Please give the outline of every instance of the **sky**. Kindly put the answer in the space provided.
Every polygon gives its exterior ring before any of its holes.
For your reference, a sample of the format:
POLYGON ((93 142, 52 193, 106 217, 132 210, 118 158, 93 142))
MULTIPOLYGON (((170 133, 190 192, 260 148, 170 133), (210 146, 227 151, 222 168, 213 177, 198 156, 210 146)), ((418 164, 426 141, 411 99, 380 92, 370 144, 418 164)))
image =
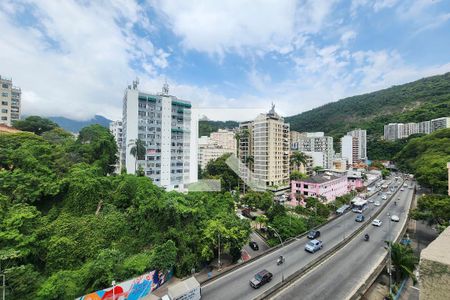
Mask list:
POLYGON ((14 79, 13 84, 22 88, 22 111, 24 115, 62 116, 79 120, 89 119, 97 114, 116 120, 121 118, 123 91, 135 78, 139 78, 141 90, 158 93, 166 80, 170 85, 170 94, 192 102, 194 107, 205 110, 208 117, 215 120, 244 120, 254 118, 253 111, 269 111, 272 101, 281 115, 290 116, 342 98, 377 90, 450 71, 450 1, 446 0, 324 0, 240 0, 207 1, 197 0, 112 0, 108 1, 70 0, 0 0, 0 76, 14 79))

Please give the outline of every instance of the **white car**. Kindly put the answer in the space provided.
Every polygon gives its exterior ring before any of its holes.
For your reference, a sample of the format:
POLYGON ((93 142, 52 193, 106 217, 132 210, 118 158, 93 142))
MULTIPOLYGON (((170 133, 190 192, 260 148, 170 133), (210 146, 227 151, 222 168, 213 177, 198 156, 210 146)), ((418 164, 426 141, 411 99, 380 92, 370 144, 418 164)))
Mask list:
POLYGON ((400 191, 404 191, 404 188, 401 188, 400 191))
POLYGON ((385 194, 390 195, 393 193, 390 191, 389 191, 385 194))
POLYGON ((375 201, 374 204, 376 206, 380 206, 380 202, 379 201, 375 201))
POLYGON ((387 198, 386 194, 385 196, 384 194, 382 197, 382 200, 386 200, 387 198))
POLYGON ((374 219, 376 220, 373 220, 372 225, 379 227, 382 225, 382 221, 378 219, 374 219))
POLYGON ((373 203, 374 201, 371 197, 368 201, 369 203, 373 203))
POLYGON ((399 217, 396 215, 392 215, 391 217, 391 221, 395 222, 399 222, 399 217))

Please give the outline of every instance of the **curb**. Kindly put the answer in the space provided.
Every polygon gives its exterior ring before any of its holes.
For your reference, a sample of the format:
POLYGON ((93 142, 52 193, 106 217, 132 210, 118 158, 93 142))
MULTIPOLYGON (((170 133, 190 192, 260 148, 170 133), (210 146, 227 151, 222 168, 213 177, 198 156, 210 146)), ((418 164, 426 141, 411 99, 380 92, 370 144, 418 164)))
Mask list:
POLYGON ((395 193, 393 193, 390 197, 380 208, 377 213, 373 215, 359 228, 342 241, 324 253, 315 260, 308 264, 304 267, 295 272, 286 278, 284 282, 280 282, 260 295, 255 298, 255 300, 269 299, 269 297, 274 295, 278 290, 291 284, 304 275, 305 273, 321 263, 331 256, 337 251, 341 249, 357 235, 365 229, 381 212, 388 204, 397 193, 403 184, 404 182, 403 180, 401 186, 400 184, 395 193))

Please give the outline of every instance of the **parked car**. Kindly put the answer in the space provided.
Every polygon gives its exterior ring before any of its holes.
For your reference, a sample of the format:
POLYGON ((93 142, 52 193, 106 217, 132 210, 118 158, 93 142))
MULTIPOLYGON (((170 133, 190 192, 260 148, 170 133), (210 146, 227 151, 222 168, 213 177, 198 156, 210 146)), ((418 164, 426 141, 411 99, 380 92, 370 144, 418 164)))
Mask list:
POLYGON ((260 287, 268 282, 270 282, 273 276, 274 275, 270 272, 264 269, 256 274, 250 281, 250 285, 254 288, 256 289, 260 287))
POLYGON ((380 202, 379 201, 375 201, 374 204, 376 206, 380 206, 380 202))
POLYGON ((259 248, 258 244, 254 241, 250 241, 249 244, 250 248, 254 250, 255 251, 259 250, 259 248))
POLYGON ((382 221, 378 219, 374 219, 376 220, 373 220, 372 225, 379 227, 382 225, 382 221))
POLYGON ((308 238, 312 240, 317 238, 320 237, 320 231, 316 230, 312 230, 308 233, 307 238, 308 238))
POLYGON ((382 200, 386 200, 387 199, 387 195, 383 195, 382 198, 382 200))
POLYGON ((367 201, 370 203, 373 203, 374 202, 373 198, 371 198, 367 201))
POLYGON ((322 249, 323 245, 322 241, 314 239, 308 242, 305 247, 305 251, 312 253, 314 253, 319 250, 322 249))
POLYGON ((365 218, 364 215, 360 214, 358 214, 355 219, 356 222, 363 222, 365 218))
POLYGON ((404 191, 404 190, 403 186, 400 190, 400 191, 404 191))
POLYGON ((391 221, 395 222, 399 222, 399 217, 396 215, 392 215, 391 217, 391 221))

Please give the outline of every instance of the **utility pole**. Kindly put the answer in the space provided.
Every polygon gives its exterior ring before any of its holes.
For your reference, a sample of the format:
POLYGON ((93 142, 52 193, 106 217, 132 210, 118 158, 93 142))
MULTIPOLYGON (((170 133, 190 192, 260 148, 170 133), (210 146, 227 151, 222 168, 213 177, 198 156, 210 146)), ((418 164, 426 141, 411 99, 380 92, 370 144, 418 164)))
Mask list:
MULTIPOLYGON (((282 239, 278 232, 273 227, 269 226, 267 227, 271 229, 272 229, 275 233, 279 239, 282 246, 282 250, 283 250, 282 252, 284 252, 284 248, 284 244, 282 239)), ((283 265, 281 269, 282 271, 282 277, 281 282, 284 282, 284 267, 283 265)), ((281 255, 283 256, 283 260, 284 258, 285 260, 284 255, 281 255)), ((284 266, 284 263, 283 264, 284 266)))

